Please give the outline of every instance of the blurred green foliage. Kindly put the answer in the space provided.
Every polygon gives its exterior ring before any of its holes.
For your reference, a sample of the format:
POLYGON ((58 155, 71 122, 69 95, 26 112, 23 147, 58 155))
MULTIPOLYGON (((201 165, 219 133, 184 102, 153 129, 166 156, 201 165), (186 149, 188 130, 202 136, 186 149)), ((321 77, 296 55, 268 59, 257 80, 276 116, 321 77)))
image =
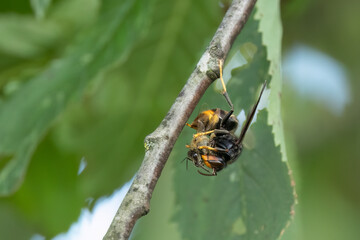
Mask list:
MULTIPOLYGON (((52 122, 64 109, 72 98, 80 96, 90 80, 99 75, 112 64, 124 60, 144 28, 149 9, 147 4, 130 1, 118 3, 109 1, 103 3, 101 14, 96 24, 79 36, 61 57, 55 61, 40 74, 17 88, 10 95, 5 98, 0 114, 0 135, 4 136, 0 141, 0 154, 5 155, 12 155, 12 159, 4 167, 0 174, 0 195, 7 195, 15 190, 27 167, 32 154, 38 143, 52 122), (116 56, 113 52, 117 52, 116 56)), ((40 41, 33 45, 43 45, 40 41)), ((15 42, 10 38, 8 42, 15 42)), ((38 38, 43 42, 43 37, 38 38)))
POLYGON ((329 240, 342 239, 358 239, 360 235, 359 227, 360 223, 360 130, 358 122, 360 117, 359 96, 360 82, 358 81, 360 60, 356 52, 360 38, 360 33, 358 29, 360 2, 355 0, 337 1, 282 1, 282 11, 284 30, 284 53, 296 43, 303 43, 318 49, 339 61, 346 70, 351 91, 351 101, 346 107, 342 116, 336 116, 319 104, 298 95, 291 85, 285 80, 282 105, 287 145, 290 163, 293 169, 297 185, 298 201, 295 220, 285 233, 284 239, 289 240, 314 239, 325 239, 329 240))

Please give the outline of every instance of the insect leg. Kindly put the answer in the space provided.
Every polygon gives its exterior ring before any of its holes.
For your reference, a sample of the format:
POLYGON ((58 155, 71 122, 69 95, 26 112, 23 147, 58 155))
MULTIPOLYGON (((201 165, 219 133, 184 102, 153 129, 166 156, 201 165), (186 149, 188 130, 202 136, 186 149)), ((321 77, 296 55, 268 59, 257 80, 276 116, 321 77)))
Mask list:
POLYGON ((225 133, 223 134, 229 133, 229 131, 224 129, 216 129, 209 131, 205 132, 201 132, 193 135, 194 138, 205 135, 208 135, 212 133, 225 133))
POLYGON ((231 108, 232 113, 234 109, 234 108, 230 98, 227 92, 226 86, 223 79, 223 75, 222 62, 223 61, 219 60, 219 66, 220 74, 220 78, 222 85, 223 89, 223 93, 222 93, 228 103, 231 108))
POLYGON ((224 89, 223 93, 222 93, 230 107, 231 107, 231 109, 224 118, 221 123, 221 126, 225 125, 226 122, 233 113, 234 112, 234 108, 233 103, 232 103, 227 91, 226 88, 223 78, 222 62, 223 61, 219 60, 220 78, 223 88, 224 89))
POLYGON ((187 126, 191 128, 196 129, 196 128, 191 125, 192 124, 186 123, 186 127, 187 126))
MULTIPOLYGON (((209 163, 210 161, 210 163, 219 167, 220 167, 220 169, 224 168, 226 165, 223 161, 213 160, 208 160, 209 163)), ((216 168, 212 168, 212 173, 211 173, 206 169, 203 167, 201 167, 205 170, 210 174, 203 173, 198 170, 198 171, 201 175, 208 176, 217 176, 217 173, 216 168)))
POLYGON ((228 149, 216 148, 211 147, 207 146, 200 146, 196 148, 201 149, 205 149, 217 152, 226 152, 230 151, 228 149))
POLYGON ((207 172, 209 173, 207 174, 208 173, 203 173, 198 170, 198 171, 201 175, 208 176, 213 176, 213 174, 211 174, 209 170, 208 170, 204 167, 201 165, 197 166, 200 167, 207 172))
POLYGON ((201 136, 210 134, 214 132, 214 130, 210 130, 212 131, 201 132, 193 135, 194 138, 201 136))
POLYGON ((216 176, 217 175, 215 169, 213 169, 213 173, 208 173, 210 174, 204 173, 203 173, 198 170, 198 173, 204 176, 216 176))

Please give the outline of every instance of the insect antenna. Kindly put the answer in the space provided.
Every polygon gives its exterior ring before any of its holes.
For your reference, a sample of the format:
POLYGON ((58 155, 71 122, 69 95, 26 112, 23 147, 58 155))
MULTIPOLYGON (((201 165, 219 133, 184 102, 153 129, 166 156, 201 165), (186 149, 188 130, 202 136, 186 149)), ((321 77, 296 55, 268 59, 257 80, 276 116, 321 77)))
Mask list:
POLYGON ((264 82, 258 99, 256 103, 252 108, 249 114, 241 131, 240 136, 237 142, 237 144, 243 143, 242 142, 249 127, 255 114, 257 108, 260 101, 262 95, 266 86, 267 81, 265 79, 265 82, 264 82))
POLYGON ((183 163, 186 159, 186 170, 188 170, 188 161, 191 160, 187 157, 186 157, 180 162, 183 163))
POLYGON ((198 173, 202 174, 200 175, 209 176, 214 176, 214 174, 210 174, 212 173, 204 167, 200 165, 198 166, 200 167, 207 172, 209 173, 204 173, 199 170, 198 169, 198 173))

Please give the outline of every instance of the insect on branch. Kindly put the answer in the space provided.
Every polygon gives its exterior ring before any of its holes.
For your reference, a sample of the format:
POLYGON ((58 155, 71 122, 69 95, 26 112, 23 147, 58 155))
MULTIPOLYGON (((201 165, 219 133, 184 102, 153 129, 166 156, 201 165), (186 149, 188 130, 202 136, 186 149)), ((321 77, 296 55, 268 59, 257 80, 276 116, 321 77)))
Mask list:
POLYGON ((201 97, 213 81, 219 78, 219 68, 218 64, 219 60, 224 62, 233 42, 245 24, 254 6, 256 0, 234 0, 227 11, 211 42, 199 61, 195 69, 182 89, 168 113, 156 130, 145 138, 145 154, 144 159, 129 190, 121 204, 104 238, 106 240, 128 239, 137 220, 148 213, 150 209, 150 200, 154 189, 177 138, 201 97))

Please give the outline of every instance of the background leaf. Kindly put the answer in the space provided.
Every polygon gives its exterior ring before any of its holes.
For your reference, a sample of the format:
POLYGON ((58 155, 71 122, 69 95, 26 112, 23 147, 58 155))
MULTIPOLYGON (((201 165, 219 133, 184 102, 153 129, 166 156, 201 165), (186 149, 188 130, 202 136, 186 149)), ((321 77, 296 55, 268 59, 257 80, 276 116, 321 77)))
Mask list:
POLYGON ((70 47, 64 57, 53 62, 42 74, 25 84, 5 100, 0 109, 0 136, 0 155, 13 155, 12 159, 2 169, 0 175, 0 195, 5 195, 14 191, 26 170, 29 160, 39 141, 55 118, 65 107, 72 98, 80 95, 90 80, 98 74, 100 70, 116 62, 123 61, 130 49, 130 45, 138 38, 146 19, 144 12, 149 10, 145 5, 132 1, 117 3, 109 0, 104 2, 102 15, 97 25, 77 39, 77 43, 70 47), (129 31, 130 27, 139 31, 129 31), (112 52, 119 53, 116 55, 112 52))
MULTIPOLYGON (((54 28, 48 27, 49 32, 61 30, 62 45, 56 46, 57 54, 51 53, 53 45, 52 38, 44 40, 50 47, 34 53, 29 59, 24 59, 12 53, 14 61, 4 61, 4 87, 1 96, 0 120, 2 118, 0 145, 0 168, 2 175, 11 174, 14 179, 4 178, 2 182, 3 194, 14 191, 24 177, 24 172, 29 168, 24 184, 12 196, 0 199, 1 209, 6 209, 0 218, 0 231, 5 239, 29 239, 35 232, 50 237, 66 230, 78 216, 82 207, 92 207, 93 200, 99 196, 111 192, 123 182, 114 181, 120 176, 127 181, 134 173, 134 161, 124 161, 130 158, 124 158, 120 161, 110 151, 103 152, 99 158, 94 159, 91 152, 83 151, 83 148, 68 148, 68 144, 62 142, 63 136, 58 129, 64 129, 63 125, 58 126, 58 122, 66 124, 69 115, 75 114, 82 122, 76 121, 76 130, 87 130, 83 126, 95 118, 80 118, 81 114, 71 111, 79 106, 90 112, 103 114, 105 110, 97 111, 98 107, 108 106, 121 91, 125 89, 118 75, 105 73, 119 65, 127 58, 129 52, 147 31, 146 25, 152 9, 152 2, 143 3, 131 1, 104 1, 98 18, 94 18, 97 5, 88 0, 84 8, 84 0, 56 3, 49 13, 51 20, 47 20, 54 28), (90 175, 99 165, 108 170, 114 168, 110 163, 106 166, 103 155, 106 159, 122 164, 112 175, 106 175, 107 185, 93 184, 99 180, 90 175), (82 158, 89 166, 80 177, 78 170, 82 158), (14 233, 14 228, 9 227, 9 218, 14 226, 22 226, 23 231, 14 233), (39 99, 45 96, 47 101, 41 101, 47 105, 54 104, 58 107, 38 105, 39 99), (89 10, 84 18, 79 17, 79 9, 89 10), (102 100, 92 105, 93 101, 89 101, 91 95, 102 100), (26 132, 38 130, 33 136, 28 136, 26 132), (46 68, 46 72, 29 79, 46 68), (80 32, 74 37, 69 35, 74 34, 74 29, 80 32), (52 94, 62 90, 64 95, 52 94), (84 56, 82 64, 78 58, 84 56), (96 20, 96 25, 88 24, 96 20), (49 127, 55 125, 48 134, 49 127), (22 144, 31 146, 20 148, 22 144), (54 60, 54 55, 61 60, 54 60), (114 86, 121 90, 114 91, 114 86), (77 14, 74 18, 70 13, 77 14), (66 14, 59 15, 64 10, 66 14), (112 95, 107 95, 111 89, 112 95), (94 168, 94 162, 99 163, 94 168), (28 137, 28 143, 24 136, 28 137)), ((121 149, 115 148, 95 135, 93 139, 110 149, 116 149, 115 153, 121 153, 121 149)), ((35 32, 28 33, 37 38, 38 28, 42 28, 44 22, 34 23, 35 32)), ((95 120, 109 118, 98 114, 95 120)), ((15 27, 21 32, 21 21, 15 27)), ((23 16, 15 15, 14 19, 24 19, 23 16)), ((111 126, 118 125, 114 122, 111 126)))

